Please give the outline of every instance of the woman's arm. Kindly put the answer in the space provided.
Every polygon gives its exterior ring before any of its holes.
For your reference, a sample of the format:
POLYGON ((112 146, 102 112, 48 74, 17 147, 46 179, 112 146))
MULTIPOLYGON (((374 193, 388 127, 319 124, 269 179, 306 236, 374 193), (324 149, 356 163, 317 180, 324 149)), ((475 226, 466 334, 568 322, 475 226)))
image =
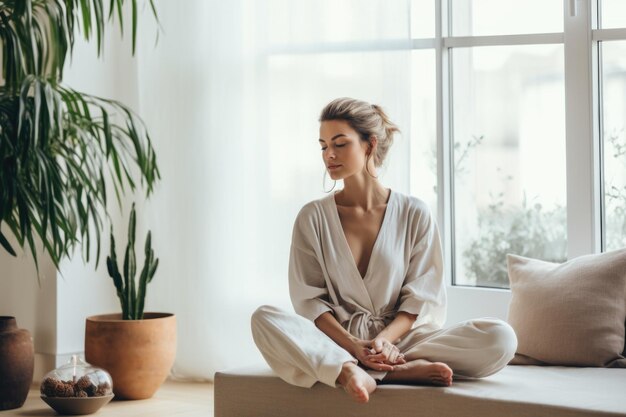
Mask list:
POLYGON ((333 314, 329 312, 325 312, 315 319, 314 323, 317 327, 350 354, 356 357, 356 346, 359 339, 352 335, 342 327, 333 314))
POLYGON ((381 338, 386 340, 393 344, 396 344, 402 336, 406 334, 411 328, 413 324, 417 318, 417 314, 412 314, 402 311, 400 311, 389 325, 378 334, 375 340, 381 338))

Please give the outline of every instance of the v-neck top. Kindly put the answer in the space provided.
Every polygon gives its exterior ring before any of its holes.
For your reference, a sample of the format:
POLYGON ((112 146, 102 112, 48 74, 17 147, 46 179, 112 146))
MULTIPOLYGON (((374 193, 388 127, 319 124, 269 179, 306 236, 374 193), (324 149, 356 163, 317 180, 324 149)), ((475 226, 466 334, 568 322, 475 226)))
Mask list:
MULTIPOLYGON (((379 241, 379 237, 383 234, 388 216, 387 215, 387 208, 388 208, 394 193, 391 189, 389 195, 387 202, 387 206, 385 208, 382 221, 373 245, 368 264, 366 272, 362 279, 364 279, 368 276, 369 270, 369 266, 372 262, 372 258, 374 254, 379 241)), ((361 277, 356 260, 353 255, 346 237, 345 234, 339 213, 338 206, 337 207, 335 196, 338 192, 335 192, 331 200, 334 206, 334 211, 336 214, 336 219, 340 227, 339 231, 342 237, 351 259, 354 261, 354 266, 361 277)))
POLYGON ((413 326, 431 330, 441 328, 445 320, 446 298, 441 247, 437 225, 427 205, 420 199, 391 190, 382 224, 372 250, 366 275, 361 277, 345 237, 333 194, 306 204, 300 211, 294 223, 289 265, 289 286, 292 303, 297 313, 313 321, 326 311, 332 312, 342 326, 357 338, 372 339, 388 325, 400 310, 419 316, 413 326))

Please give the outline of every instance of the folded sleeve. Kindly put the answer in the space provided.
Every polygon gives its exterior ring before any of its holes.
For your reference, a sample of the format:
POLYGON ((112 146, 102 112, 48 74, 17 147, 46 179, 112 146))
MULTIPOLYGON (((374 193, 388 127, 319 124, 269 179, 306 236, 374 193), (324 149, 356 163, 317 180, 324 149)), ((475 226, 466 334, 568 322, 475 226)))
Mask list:
POLYGON ((445 305, 446 301, 445 286, 443 278, 443 258, 438 228, 428 208, 424 205, 414 217, 410 223, 413 238, 410 246, 408 268, 401 289, 398 311, 403 311, 420 316, 432 315, 429 317, 419 317, 418 321, 431 321, 441 326, 445 320, 445 305))
POLYGON ((288 277, 290 297, 296 313, 312 321, 325 312, 332 311, 329 295, 319 257, 320 249, 320 244, 315 225, 316 220, 314 211, 305 206, 298 216, 295 222, 290 253, 288 277))

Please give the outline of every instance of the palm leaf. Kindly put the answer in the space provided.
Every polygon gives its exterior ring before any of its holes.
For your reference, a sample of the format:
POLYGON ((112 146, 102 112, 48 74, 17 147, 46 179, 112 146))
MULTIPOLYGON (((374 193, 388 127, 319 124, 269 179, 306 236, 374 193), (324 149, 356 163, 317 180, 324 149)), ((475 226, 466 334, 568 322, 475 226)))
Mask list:
POLYGON ((5 166, 0 177, 0 184, 13 183, 2 190, 3 220, 20 227, 12 230, 21 241, 25 240, 31 245, 34 219, 38 226, 35 231, 56 263, 71 250, 78 241, 73 236, 80 234, 86 251, 85 258, 89 259, 92 237, 96 239, 96 261, 100 259, 100 239, 103 222, 99 213, 106 212, 106 184, 111 184, 117 194, 123 193, 124 183, 132 189, 136 187, 133 177, 134 171, 145 181, 148 190, 152 190, 154 182, 160 177, 153 150, 140 119, 120 103, 83 94, 59 85, 55 87, 41 79, 28 78, 19 98, 0 97, 0 119, 18 123, 2 129, 0 150, 5 166), (122 125, 110 121, 119 118, 119 114, 129 115, 122 125), (56 127, 59 111, 62 119, 62 128, 56 127), (37 92, 32 97, 27 94, 31 90, 37 92), (111 163, 118 169, 108 169, 111 163), (98 118, 92 109, 97 109, 98 118), (13 209, 5 210, 13 204, 13 209))
MULTIPOLYGON (((160 176, 150 138, 142 121, 121 103, 80 93, 62 84, 63 66, 73 49, 76 33, 80 32, 87 39, 95 39, 97 51, 101 53, 107 19, 112 21, 116 15, 123 34, 123 0, 110 0, 108 14, 101 0, 3 0, 0 4, 0 40, 2 44, 2 72, 5 83, 0 90, 0 224, 6 223, 21 247, 28 246, 38 266, 35 235, 42 241, 43 247, 57 267, 61 258, 70 254, 80 240, 83 245, 84 257, 88 260, 93 238, 96 244, 96 266, 99 260, 101 231, 103 222, 102 213, 108 217, 106 187, 113 186, 119 205, 127 187, 134 191, 138 175, 149 196, 160 176)), ((133 46, 135 52, 137 26, 137 0, 131 1, 133 46)), ((5 235, 0 231, 0 244, 8 253, 15 254, 5 235)), ((155 6, 150 0, 153 15, 157 18, 155 6)))
POLYGON ((8 252, 13 256, 16 256, 16 253, 3 233, 0 230, 0 245, 8 252))

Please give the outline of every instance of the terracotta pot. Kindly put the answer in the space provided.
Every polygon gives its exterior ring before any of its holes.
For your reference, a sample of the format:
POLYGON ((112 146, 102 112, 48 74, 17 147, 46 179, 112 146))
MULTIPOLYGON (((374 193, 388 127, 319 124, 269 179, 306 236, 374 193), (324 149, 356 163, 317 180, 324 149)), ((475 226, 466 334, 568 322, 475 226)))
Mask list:
POLYGON ((144 313, 144 320, 121 320, 121 314, 111 314, 94 316, 86 318, 85 353, 86 361, 109 372, 113 381, 113 391, 117 399, 149 399, 166 379, 174 362, 176 350, 176 317, 171 313, 144 313))
POLYGON ((33 379, 34 365, 34 348, 32 338, 29 332, 24 329, 18 329, 16 321, 14 317, 0 316, 0 410, 7 410, 21 407, 24 403, 28 394, 33 379))

